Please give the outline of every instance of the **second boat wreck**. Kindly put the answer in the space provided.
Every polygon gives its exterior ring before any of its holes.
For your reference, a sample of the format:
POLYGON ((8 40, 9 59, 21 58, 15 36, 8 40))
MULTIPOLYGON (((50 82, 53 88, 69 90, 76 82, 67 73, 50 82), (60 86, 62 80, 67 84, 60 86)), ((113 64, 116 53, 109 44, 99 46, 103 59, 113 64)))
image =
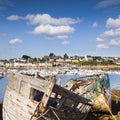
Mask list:
POLYGON ((12 73, 10 74, 9 75, 9 82, 6 91, 3 104, 3 120, 85 120, 88 114, 88 113, 91 109, 94 111, 110 112, 109 99, 110 101, 109 96, 107 96, 106 90, 110 88, 108 76, 106 74, 102 75, 96 75, 74 80, 70 80, 62 87, 56 84, 56 80, 54 75, 48 81, 41 78, 36 78, 16 73, 12 73), (103 104, 104 102, 104 106, 103 108, 103 104))

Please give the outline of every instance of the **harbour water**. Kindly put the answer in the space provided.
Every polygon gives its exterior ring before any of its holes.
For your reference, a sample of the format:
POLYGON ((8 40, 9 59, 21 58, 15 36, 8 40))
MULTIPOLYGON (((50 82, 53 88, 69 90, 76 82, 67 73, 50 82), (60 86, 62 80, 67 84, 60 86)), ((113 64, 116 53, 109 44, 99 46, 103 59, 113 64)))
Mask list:
POLYGON ((0 120, 2 120, 2 104, 4 97, 6 86, 8 82, 8 81, 7 77, 3 77, 5 78, 1 78, 0 81, 0 120))
POLYGON ((119 89, 120 91, 120 74, 109 74, 110 81, 110 85, 111 89, 119 89))
POLYGON ((6 77, 2 78, 0 80, 0 102, 2 102, 4 97, 6 86, 8 82, 8 78, 6 77))

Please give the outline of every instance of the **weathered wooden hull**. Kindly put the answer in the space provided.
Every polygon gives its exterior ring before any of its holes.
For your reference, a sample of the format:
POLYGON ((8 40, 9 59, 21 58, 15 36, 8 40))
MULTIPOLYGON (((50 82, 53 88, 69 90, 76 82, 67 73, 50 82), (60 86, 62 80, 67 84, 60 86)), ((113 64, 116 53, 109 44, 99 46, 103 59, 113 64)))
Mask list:
POLYGON ((94 105, 93 103, 92 110, 95 112, 100 112, 107 113, 111 113, 111 110, 110 105, 108 100, 104 94, 102 94, 98 96, 93 100, 94 105))
POLYGON ((26 77, 21 75, 11 74, 9 77, 9 82, 7 86, 4 98, 3 105, 3 120, 30 120, 31 116, 33 115, 38 103, 30 99, 30 93, 31 91, 30 89, 33 85, 34 87, 34 88, 38 89, 40 88, 44 90, 46 87, 46 82, 45 80, 43 84, 42 81, 43 80, 34 79, 31 77, 26 76, 26 77), (22 88, 23 83, 25 83, 26 84, 25 89, 22 88), (45 82, 45 86, 44 84, 45 82))
POLYGON ((110 90, 110 87, 109 78, 107 74, 105 74, 101 76, 98 75, 94 77, 93 76, 89 76, 88 79, 84 80, 81 79, 85 79, 85 77, 81 78, 79 78, 76 80, 74 80, 74 79, 67 82, 65 86, 67 89, 71 90, 75 93, 80 95, 88 99, 93 101, 93 103, 92 110, 96 112, 105 112, 110 113, 111 96, 110 95, 108 91, 110 90))
MULTIPOLYGON (((45 118, 46 116, 47 120, 59 120, 60 117, 60 120, 83 120, 86 118, 87 114, 90 110, 91 107, 90 100, 87 100, 87 99, 73 93, 57 85, 54 85, 52 79, 51 83, 47 81, 35 78, 17 74, 12 74, 8 77, 10 78, 9 81, 6 91, 3 104, 3 120, 44 120, 44 116, 45 118), (64 100, 61 105, 54 107, 56 108, 51 109, 51 105, 48 104, 50 99, 54 96, 51 92, 58 94, 58 96, 61 96, 65 98, 59 100, 64 100), (39 90, 43 92, 44 92, 44 94, 40 102, 36 101, 37 100, 32 94, 34 90, 35 89, 39 90), (72 106, 73 103, 77 103, 77 106, 72 106), (72 104, 68 104, 68 101, 72 101, 72 104), (47 110, 49 110, 49 111, 46 115, 47 110), (74 109, 74 107, 78 107, 74 109), (68 105, 68 110, 67 108, 68 105)), ((56 98, 59 99, 59 98, 60 97, 56 98)))
POLYGON ((109 77, 106 75, 97 82, 99 83, 96 83, 97 88, 96 93, 96 95, 93 99, 93 103, 94 103, 92 107, 92 110, 96 112, 110 113, 111 115, 111 95, 109 94, 110 88, 109 77))
POLYGON ((107 89, 108 91, 110 87, 109 84, 109 79, 107 75, 93 77, 86 80, 80 81, 82 80, 71 80, 66 83, 64 87, 55 84, 55 79, 50 78, 50 81, 46 81, 42 79, 39 79, 19 74, 11 74, 9 77, 9 82, 6 91, 3 104, 3 120, 43 120, 47 117, 47 120, 84 120, 86 117, 92 106, 92 110, 96 112, 96 111, 103 112, 110 112, 110 98, 108 94, 107 93, 107 89))
POLYGON ((36 108, 37 104, 33 104, 33 102, 29 100, 24 98, 24 97, 19 95, 14 91, 9 88, 7 88, 4 99, 3 108, 3 120, 30 120, 31 117, 34 112, 34 111, 36 108))

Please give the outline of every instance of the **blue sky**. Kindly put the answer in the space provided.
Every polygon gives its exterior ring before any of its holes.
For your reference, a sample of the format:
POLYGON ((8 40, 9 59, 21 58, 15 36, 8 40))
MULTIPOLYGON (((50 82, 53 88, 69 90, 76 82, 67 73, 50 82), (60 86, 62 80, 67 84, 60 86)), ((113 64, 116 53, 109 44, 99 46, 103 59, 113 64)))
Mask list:
POLYGON ((28 55, 32 57, 39 57, 47 55, 51 53, 55 53, 55 55, 59 55, 63 56, 66 52, 69 56, 76 55, 83 56, 87 55, 100 56, 115 56, 120 57, 120 0, 62 0, 0 0, 0 59, 19 58, 23 55, 28 55))

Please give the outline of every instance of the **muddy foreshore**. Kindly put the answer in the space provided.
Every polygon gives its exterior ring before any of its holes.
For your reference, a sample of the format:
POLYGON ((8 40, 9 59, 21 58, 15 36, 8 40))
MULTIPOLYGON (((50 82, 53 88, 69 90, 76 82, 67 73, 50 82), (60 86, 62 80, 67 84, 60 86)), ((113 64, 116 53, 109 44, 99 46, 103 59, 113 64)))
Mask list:
MULTIPOLYGON (((113 90, 112 93, 112 97, 111 95, 112 101, 112 105, 111 105, 113 116, 106 114, 90 113, 92 112, 89 113, 87 119, 85 120, 120 120, 120 90, 113 90), (117 96, 119 97, 116 97, 117 96)), ((2 103, 0 103, 0 120, 2 120, 2 103)))

